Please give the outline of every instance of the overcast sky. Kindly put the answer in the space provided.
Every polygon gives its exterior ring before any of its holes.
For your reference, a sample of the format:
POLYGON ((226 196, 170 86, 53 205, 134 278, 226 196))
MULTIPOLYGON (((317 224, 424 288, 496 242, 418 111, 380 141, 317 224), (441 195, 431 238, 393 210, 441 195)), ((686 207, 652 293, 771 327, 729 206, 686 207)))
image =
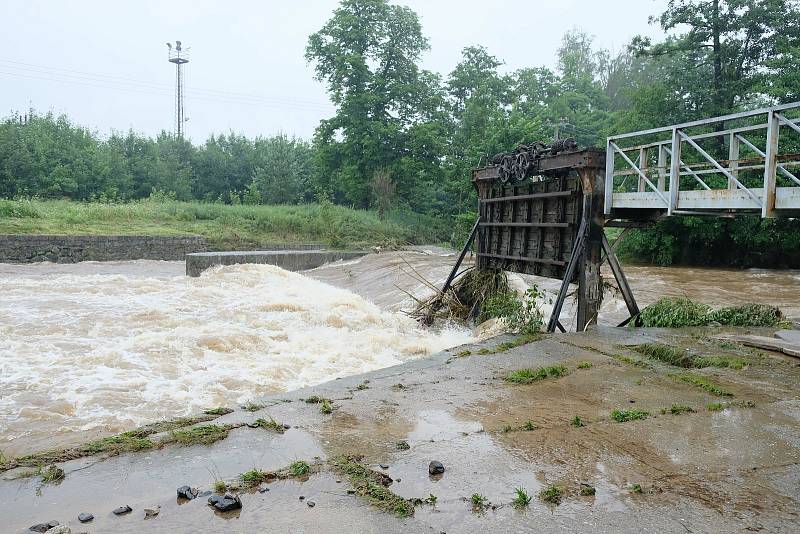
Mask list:
MULTIPOLYGON (((338 0, 178 1, 0 0, 0 112, 5 116, 16 110, 34 109, 68 114, 74 121, 106 135, 112 130, 134 130, 150 135, 173 128, 174 65, 168 63, 166 41, 181 40, 190 50, 190 62, 186 67, 186 97, 187 136, 200 143, 211 133, 241 132, 249 136, 279 133, 310 137, 319 120, 332 115, 333 109, 320 82, 316 82, 303 56, 308 35, 321 27, 338 4, 338 0)), ((552 67, 562 34, 577 27, 595 36, 597 45, 619 51, 635 34, 660 35, 659 29, 646 23, 649 15, 660 13, 668 0, 400 0, 419 14, 425 35, 430 39, 431 49, 423 58, 423 67, 447 75, 459 60, 462 47, 480 44, 505 62, 504 70, 543 65, 552 67)))

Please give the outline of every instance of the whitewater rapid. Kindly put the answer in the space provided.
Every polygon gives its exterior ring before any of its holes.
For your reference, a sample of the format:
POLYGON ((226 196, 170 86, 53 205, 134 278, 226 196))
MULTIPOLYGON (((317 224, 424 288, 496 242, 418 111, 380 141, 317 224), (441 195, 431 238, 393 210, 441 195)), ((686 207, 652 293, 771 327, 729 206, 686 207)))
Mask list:
POLYGON ((47 276, 18 276, 0 279, 0 450, 18 449, 19 444, 82 431, 117 432, 146 422, 198 412, 208 408, 245 402, 264 394, 285 391, 394 365, 473 340, 470 330, 453 326, 436 331, 423 329, 404 314, 384 310, 352 292, 274 266, 242 265, 208 270, 200 278, 129 276, 121 273, 103 274, 101 269, 78 275, 63 271, 47 276))

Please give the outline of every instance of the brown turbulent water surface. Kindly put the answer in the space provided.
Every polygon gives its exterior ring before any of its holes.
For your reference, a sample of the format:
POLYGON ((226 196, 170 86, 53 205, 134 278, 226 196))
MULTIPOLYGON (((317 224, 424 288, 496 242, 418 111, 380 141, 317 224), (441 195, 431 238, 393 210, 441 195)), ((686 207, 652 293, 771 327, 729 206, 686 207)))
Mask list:
MULTIPOLYGON (((209 271, 196 280, 183 276, 183 262, 145 261, 99 263, 14 265, 0 265, 0 450, 11 455, 84 439, 88 436, 118 432, 149 421, 194 413, 211 406, 236 404, 272 392, 289 390, 396 364, 479 338, 466 328, 453 326, 427 332, 402 313, 414 304, 409 295, 424 296, 431 293, 425 282, 440 286, 455 260, 452 252, 432 247, 408 251, 373 254, 357 260, 334 263, 299 275, 269 266, 236 266, 209 271)), ((800 271, 736 270, 626 266, 626 272, 641 307, 663 296, 685 296, 716 306, 758 302, 779 305, 789 317, 800 317, 800 271)), ((521 289, 534 282, 546 291, 541 304, 546 313, 560 282, 555 280, 513 275, 514 284, 521 289)), ((620 297, 610 293, 605 298, 599 322, 613 325, 627 317, 620 297)), ((570 299, 565 307, 563 323, 568 324, 575 308, 570 299)))

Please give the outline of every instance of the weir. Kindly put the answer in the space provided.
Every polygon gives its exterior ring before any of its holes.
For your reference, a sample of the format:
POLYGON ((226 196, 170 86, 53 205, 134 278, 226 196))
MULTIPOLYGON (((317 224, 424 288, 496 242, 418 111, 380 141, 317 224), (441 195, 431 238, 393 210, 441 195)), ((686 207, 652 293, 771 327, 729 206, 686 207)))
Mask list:
POLYGON ((239 251, 194 253, 186 255, 186 274, 191 277, 198 277, 205 270, 214 266, 244 264, 265 264, 277 266, 290 271, 298 271, 316 268, 331 262, 359 258, 367 253, 360 251, 297 250, 267 250, 265 251, 239 251))
POLYGON ((601 264, 607 260, 631 316, 620 327, 638 316, 640 311, 614 251, 618 242, 629 228, 647 226, 664 217, 690 215, 732 217, 755 214, 765 218, 800 216, 800 179, 794 174, 800 162, 800 103, 795 103, 608 137, 606 150, 578 148, 573 140, 558 140, 550 146, 540 143, 519 146, 513 153, 496 155, 489 165, 472 170, 472 182, 478 194, 478 219, 443 291, 447 291, 466 252, 474 242, 478 269, 504 270, 561 279, 562 283, 547 329, 566 331, 558 319, 571 283, 578 282, 577 331, 582 331, 596 324, 602 298, 601 264), (613 246, 608 242, 604 231, 606 226, 625 228, 613 246))

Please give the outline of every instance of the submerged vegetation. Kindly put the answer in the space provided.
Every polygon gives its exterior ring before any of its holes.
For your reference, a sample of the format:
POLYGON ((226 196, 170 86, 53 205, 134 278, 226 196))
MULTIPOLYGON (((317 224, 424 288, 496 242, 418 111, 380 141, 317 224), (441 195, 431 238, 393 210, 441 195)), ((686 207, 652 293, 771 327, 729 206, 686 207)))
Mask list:
POLYGON ((642 360, 619 354, 615 354, 610 357, 616 360, 632 366, 643 368, 651 368, 650 364, 642 360))
POLYGON ((163 443, 174 441, 182 445, 211 444, 226 438, 230 430, 236 426, 232 425, 218 425, 211 424, 207 425, 202 425, 173 431, 169 440, 163 443))
POLYGON ((207 415, 221 416, 233 413, 234 410, 226 407, 218 407, 206 410, 203 413, 207 415))
POLYGON ((649 415, 649 412, 637 409, 624 410, 614 409, 611 414, 611 419, 617 422, 626 422, 636 420, 646 419, 649 415))
POLYGON ((522 384, 529 384, 542 379, 551 378, 559 378, 569 374, 568 368, 562 365, 543 367, 535 369, 527 368, 509 372, 504 379, 508 382, 522 384))
POLYGON ((331 461, 331 465, 338 471, 348 476, 356 494, 364 498, 372 505, 380 509, 394 514, 400 517, 408 517, 414 515, 414 503, 399 496, 386 487, 391 481, 386 475, 377 472, 364 465, 357 456, 340 456, 331 461))
POLYGON ((697 411, 689 406, 674 404, 669 408, 664 408, 660 410, 662 414, 670 413, 673 415, 680 415, 686 413, 693 413, 697 411))
POLYGON ((716 356, 705 356, 692 354, 687 351, 666 345, 655 343, 650 344, 643 344, 630 347, 635 351, 648 357, 674 366, 689 368, 700 368, 711 367, 741 369, 747 365, 747 361, 740 358, 731 358, 716 356))
POLYGON ((263 418, 256 419, 253 423, 248 426, 262 428, 274 431, 278 433, 284 433, 285 429, 284 425, 270 416, 268 420, 263 418))
POLYGON ((756 406, 754 401, 746 400, 748 401, 739 401, 719 402, 705 404, 708 411, 719 411, 731 408, 753 408, 756 406))
POLYGON ((723 308, 715 311, 705 304, 695 302, 687 298, 673 298, 665 297, 642 310, 639 317, 639 322, 646 327, 660 327, 671 328, 701 326, 716 324, 731 326, 742 326, 758 327, 775 326, 781 323, 784 319, 783 315, 779 308, 770 305, 754 304, 723 308))
POLYGON ((97 439, 72 448, 42 451, 14 458, 6 458, 0 455, 0 472, 18 467, 37 467, 100 454, 110 456, 130 452, 137 452, 159 448, 170 444, 189 445, 213 443, 227 437, 230 430, 242 426, 242 424, 228 424, 224 425, 204 424, 192 426, 199 422, 206 422, 219 416, 202 415, 173 419, 149 424, 133 430, 97 439), (159 438, 155 435, 167 433, 159 438))
MULTIPOLYGON (((276 471, 266 471, 254 468, 239 475, 239 479, 245 487, 253 487, 265 482, 298 478, 303 479, 312 473, 319 471, 321 465, 317 464, 312 465, 307 462, 302 460, 298 460, 287 466, 276 471)), ((224 481, 222 486, 224 487, 224 481)))

